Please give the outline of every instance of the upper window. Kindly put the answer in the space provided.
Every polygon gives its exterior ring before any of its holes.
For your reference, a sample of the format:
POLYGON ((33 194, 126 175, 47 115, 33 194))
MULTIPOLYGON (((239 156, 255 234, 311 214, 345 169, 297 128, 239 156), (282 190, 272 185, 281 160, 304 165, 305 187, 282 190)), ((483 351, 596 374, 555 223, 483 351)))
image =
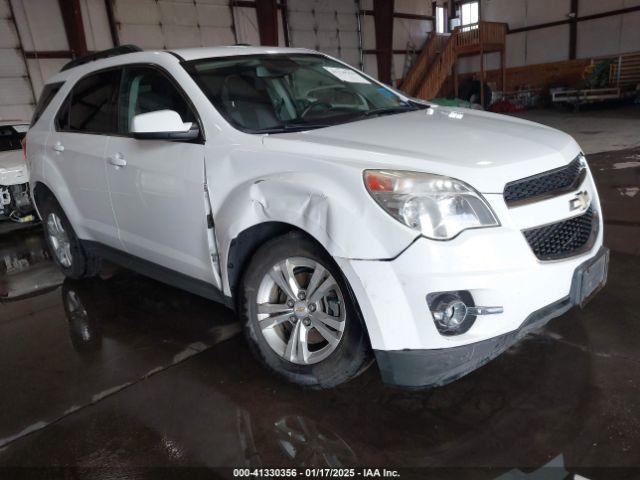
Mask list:
POLYGON ((190 73, 216 108, 233 124, 243 130, 255 133, 301 130, 323 127, 383 114, 390 114, 417 108, 389 89, 365 77, 357 71, 324 56, 308 54, 281 55, 257 55, 211 59, 193 61, 186 67, 190 73))
POLYGON ((445 8, 441 6, 435 6, 436 33, 445 33, 446 20, 445 22, 445 8))
POLYGON ((474 1, 461 4, 461 25, 465 26, 466 25, 474 24, 478 23, 479 19, 479 1, 474 1))
POLYGON ((118 86, 121 74, 119 68, 90 75, 80 80, 73 88, 71 93, 60 112, 58 116, 58 127, 62 130, 75 132, 94 133, 117 133, 117 120, 116 111, 118 86))
POLYGON ((36 106, 34 112, 30 125, 33 126, 38 120, 44 111, 48 106, 53 98, 61 88, 64 82, 56 82, 58 83, 46 84, 41 93, 40 97, 36 106))
POLYGON ((177 112, 184 122, 196 122, 195 115, 183 96, 169 78, 158 69, 147 67, 126 67, 121 89, 119 105, 119 119, 120 131, 129 132, 132 120, 135 115, 161 110, 171 110, 177 112))

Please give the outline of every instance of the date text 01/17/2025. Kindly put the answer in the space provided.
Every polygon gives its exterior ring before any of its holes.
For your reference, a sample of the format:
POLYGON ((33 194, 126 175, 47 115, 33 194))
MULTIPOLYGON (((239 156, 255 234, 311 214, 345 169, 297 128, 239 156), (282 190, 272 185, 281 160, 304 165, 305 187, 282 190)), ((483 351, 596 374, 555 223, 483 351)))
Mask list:
POLYGON ((305 478, 385 478, 400 478, 400 474, 397 470, 393 470, 384 468, 362 468, 358 469, 352 468, 307 468, 303 469, 289 468, 261 468, 255 469, 242 468, 233 470, 234 478, 252 477, 265 478, 294 478, 298 477, 305 478))

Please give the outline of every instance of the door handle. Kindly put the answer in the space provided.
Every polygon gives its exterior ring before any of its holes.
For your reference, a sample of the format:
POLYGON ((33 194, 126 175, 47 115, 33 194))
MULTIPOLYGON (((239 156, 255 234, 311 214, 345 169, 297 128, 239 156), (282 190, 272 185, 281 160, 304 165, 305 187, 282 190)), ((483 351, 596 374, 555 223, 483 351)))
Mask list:
POLYGON ((124 167, 128 164, 121 153, 116 153, 108 158, 108 163, 116 167, 116 168, 120 168, 124 167))
POLYGON ((54 146, 52 147, 54 151, 59 152, 59 153, 64 151, 64 147, 60 142, 56 142, 54 146))

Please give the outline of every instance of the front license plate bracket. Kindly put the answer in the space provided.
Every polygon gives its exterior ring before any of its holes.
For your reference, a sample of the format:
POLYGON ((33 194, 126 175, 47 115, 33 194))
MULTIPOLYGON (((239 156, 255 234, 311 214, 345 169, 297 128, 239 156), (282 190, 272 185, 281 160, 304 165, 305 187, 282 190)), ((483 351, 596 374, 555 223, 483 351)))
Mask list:
POLYGON ((583 308, 606 283, 608 271, 609 259, 609 251, 606 247, 602 247, 596 255, 591 259, 579 266, 574 273, 571 296, 574 304, 583 308))

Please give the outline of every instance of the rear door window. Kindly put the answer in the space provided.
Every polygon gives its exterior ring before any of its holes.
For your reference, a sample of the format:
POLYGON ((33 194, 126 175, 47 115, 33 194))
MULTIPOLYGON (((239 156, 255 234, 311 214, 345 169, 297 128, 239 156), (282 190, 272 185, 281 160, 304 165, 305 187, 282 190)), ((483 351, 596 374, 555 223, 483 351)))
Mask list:
POLYGON ((50 103, 62 86, 63 86, 64 82, 56 82, 58 83, 46 84, 44 87, 34 111, 30 126, 33 126, 38 120, 50 103))
POLYGON ((82 79, 75 85, 60 111, 57 119, 58 129, 64 131, 84 133, 117 133, 117 100, 121 70, 114 69, 90 75, 82 79))

